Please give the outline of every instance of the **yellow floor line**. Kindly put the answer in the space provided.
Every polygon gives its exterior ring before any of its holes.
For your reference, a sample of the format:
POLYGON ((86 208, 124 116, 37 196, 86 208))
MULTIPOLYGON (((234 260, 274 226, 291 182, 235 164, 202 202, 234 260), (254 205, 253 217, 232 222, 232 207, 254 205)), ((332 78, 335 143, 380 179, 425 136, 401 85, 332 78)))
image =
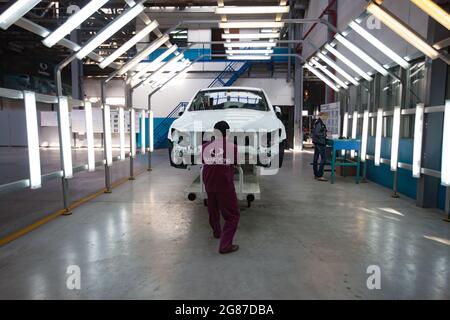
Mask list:
MULTIPOLYGON (((49 215, 26 227, 5 237, 5 238, 0 239, 0 247, 5 245, 30 232, 45 224, 66 213, 65 209, 61 209, 61 210, 49 215)), ((92 200, 105 193, 106 189, 107 188, 103 188, 95 193, 72 203, 68 209, 72 210, 89 201, 92 200)), ((129 180, 129 178, 124 178, 112 184, 113 189, 123 184, 129 180)), ((145 170, 136 174, 135 177, 136 177, 147 171, 145 170)))

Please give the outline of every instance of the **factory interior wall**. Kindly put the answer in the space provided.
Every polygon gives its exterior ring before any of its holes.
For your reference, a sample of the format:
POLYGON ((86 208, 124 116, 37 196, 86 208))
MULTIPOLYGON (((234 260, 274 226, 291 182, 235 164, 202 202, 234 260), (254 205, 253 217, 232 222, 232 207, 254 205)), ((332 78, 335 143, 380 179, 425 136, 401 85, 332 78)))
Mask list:
MULTIPOLYGON (((181 102, 189 102, 193 97, 197 91, 206 88, 212 82, 217 74, 207 78, 196 75, 195 77, 190 75, 188 79, 175 79, 166 86, 163 90, 156 93, 152 98, 152 108, 155 118, 164 118, 181 102)), ((286 83, 286 77, 280 78, 240 78, 234 84, 234 86, 255 87, 264 89, 273 105, 293 105, 293 83, 286 83)), ((151 91, 150 87, 142 86, 133 93, 133 106, 136 108, 147 108, 148 104, 148 95, 151 91)), ((114 80, 108 86, 106 92, 107 97, 124 98, 123 82, 119 80, 114 80)), ((100 83, 98 80, 86 79, 84 85, 86 97, 100 97, 100 83)))
MULTIPOLYGON (((385 0, 382 7, 385 7, 396 15, 420 34, 426 38, 428 30, 428 16, 416 6, 408 0, 385 0)), ((411 46, 400 37, 383 24, 376 24, 372 17, 369 21, 365 20, 360 24, 366 29, 370 29, 370 33, 391 48, 397 53, 403 56, 414 56, 418 54, 418 50, 411 46)), ((338 2, 337 23, 338 30, 344 30, 349 23, 363 12, 368 2, 362 0, 341 0, 338 2)), ((357 45, 362 49, 368 52, 375 58, 382 63, 389 63, 390 61, 380 50, 374 50, 373 46, 354 32, 348 34, 348 39, 357 45)), ((323 25, 318 25, 311 33, 308 38, 317 47, 324 45, 327 40, 327 28, 323 25)), ((305 18, 317 18, 328 5, 328 0, 317 0, 311 1, 305 18)), ((353 59, 353 54, 341 45, 337 45, 337 49, 343 54, 352 58, 352 61, 365 70, 368 70, 368 66, 360 59, 353 59)), ((313 47, 309 45, 304 46, 303 54, 306 58, 310 57, 315 51, 313 47)), ((309 24, 305 28, 305 33, 309 28, 309 24)))
MULTIPOLYGON (((390 165, 382 164, 377 167, 372 160, 367 160, 367 171, 366 175, 369 180, 384 186, 392 190, 394 173, 390 170, 390 165)), ((417 193, 417 185, 418 179, 414 178, 410 170, 399 168, 398 171, 398 192, 401 194, 413 199, 416 199, 417 193)), ((413 139, 400 139, 399 150, 399 162, 410 164, 412 164, 414 141, 413 139)), ((381 157, 385 159, 390 159, 391 153, 391 138, 383 138, 381 146, 381 157)), ((441 185, 437 197, 438 208, 443 210, 445 205, 445 188, 441 185)), ((370 136, 368 140, 368 154, 373 155, 375 152, 375 137, 370 136)))
MULTIPOLYGON (((208 78, 178 79, 169 84, 160 92, 154 95, 152 102, 155 120, 155 128, 181 102, 187 102, 191 100, 195 92, 208 86, 214 79, 217 73, 208 78)), ((25 114, 23 101, 1 98, 0 119, 0 146, 27 146, 25 114)), ((265 90, 274 105, 293 105, 293 85, 286 83, 286 78, 240 78, 235 84, 236 86, 257 87, 265 90)), ((39 127, 39 135, 40 145, 44 147, 59 147, 59 141, 57 127, 39 127)), ((123 81, 113 80, 107 87, 107 97, 123 100, 124 94, 123 81)), ((134 107, 139 108, 147 108, 148 94, 151 90, 147 87, 142 87, 136 91, 133 97, 134 107)), ((100 80, 86 79, 84 83, 85 96, 90 97, 100 97, 100 80)), ((85 136, 78 134, 72 140, 72 146, 82 147, 86 146, 85 136)), ((38 120, 40 124, 40 111, 52 111, 52 105, 38 103, 38 120)), ((101 134, 95 133, 95 144, 97 148, 102 146, 101 134)), ((114 147, 119 147, 119 139, 118 134, 113 134, 112 141, 114 147)), ((130 143, 126 134, 126 146, 130 143)), ((94 104, 94 108, 100 106, 94 104)))

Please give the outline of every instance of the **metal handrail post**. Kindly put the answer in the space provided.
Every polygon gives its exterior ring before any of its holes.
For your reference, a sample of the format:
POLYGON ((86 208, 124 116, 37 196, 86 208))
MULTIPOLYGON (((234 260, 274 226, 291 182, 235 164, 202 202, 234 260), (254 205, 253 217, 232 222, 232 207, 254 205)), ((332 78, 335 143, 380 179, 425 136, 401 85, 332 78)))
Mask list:
POLYGON ((60 157, 61 169, 63 170, 62 183, 63 202, 64 210, 64 215, 71 215, 72 213, 70 209, 69 184, 67 179, 64 174, 64 166, 65 168, 64 159, 62 145, 62 135, 61 120, 60 103, 60 99, 63 94, 62 85, 62 70, 68 65, 76 58, 75 53, 58 64, 55 68, 55 73, 56 93, 58 100, 57 117, 58 129, 59 143, 60 157))

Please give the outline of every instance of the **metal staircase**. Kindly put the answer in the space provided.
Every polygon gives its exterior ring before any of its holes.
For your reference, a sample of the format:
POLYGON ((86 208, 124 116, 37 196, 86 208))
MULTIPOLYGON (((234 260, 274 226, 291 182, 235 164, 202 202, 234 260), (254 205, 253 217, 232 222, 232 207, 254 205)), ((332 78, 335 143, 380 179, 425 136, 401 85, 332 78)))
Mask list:
MULTIPOLYGON (((232 86, 235 81, 245 72, 251 67, 251 62, 230 62, 223 71, 219 73, 217 77, 212 81, 208 88, 212 88, 227 87, 232 86)), ((169 129, 176 117, 179 109, 184 106, 185 108, 189 102, 180 102, 158 126, 154 129, 154 145, 155 149, 158 148, 166 147, 166 141, 169 129)))

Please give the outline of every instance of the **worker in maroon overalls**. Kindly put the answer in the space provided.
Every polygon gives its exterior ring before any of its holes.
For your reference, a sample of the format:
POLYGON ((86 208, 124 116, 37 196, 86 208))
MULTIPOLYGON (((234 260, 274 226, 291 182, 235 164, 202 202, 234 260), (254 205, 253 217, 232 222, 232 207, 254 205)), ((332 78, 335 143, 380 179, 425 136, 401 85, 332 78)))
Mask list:
POLYGON ((222 254, 232 253, 238 250, 239 246, 233 244, 233 239, 239 223, 240 215, 237 198, 234 185, 234 166, 237 162, 237 146, 227 139, 230 127, 225 121, 220 121, 214 127, 215 131, 214 140, 203 145, 203 180, 208 197, 207 201, 209 216, 209 220, 215 238, 220 239, 220 245, 219 252, 222 254), (221 228, 220 217, 221 213, 225 221, 223 228, 221 228))

